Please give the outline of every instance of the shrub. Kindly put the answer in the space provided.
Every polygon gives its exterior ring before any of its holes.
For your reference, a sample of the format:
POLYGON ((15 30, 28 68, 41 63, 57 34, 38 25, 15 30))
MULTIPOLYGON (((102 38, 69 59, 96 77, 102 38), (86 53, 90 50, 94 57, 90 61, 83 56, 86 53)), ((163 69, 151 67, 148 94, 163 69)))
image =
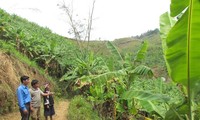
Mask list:
POLYGON ((96 111, 94 111, 91 104, 85 100, 86 99, 81 96, 76 96, 71 100, 68 111, 68 116, 67 116, 69 120, 100 120, 99 116, 98 116, 96 111))

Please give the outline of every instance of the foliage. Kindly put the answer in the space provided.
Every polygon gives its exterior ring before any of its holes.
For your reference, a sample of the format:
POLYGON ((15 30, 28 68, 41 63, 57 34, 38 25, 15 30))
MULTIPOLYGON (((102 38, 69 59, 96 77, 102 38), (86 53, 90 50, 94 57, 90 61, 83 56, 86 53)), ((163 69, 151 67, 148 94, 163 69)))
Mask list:
MULTIPOLYGON (((163 39, 163 45, 164 51, 169 73, 172 78, 172 80, 182 85, 187 88, 187 92, 186 94, 188 99, 187 102, 188 109, 184 109, 184 113, 183 113, 188 119, 193 120, 195 115, 195 111, 197 110, 197 105, 200 103, 195 103, 194 100, 197 95, 198 95, 199 91, 199 72, 200 74, 199 67, 200 67, 198 63, 199 61, 199 46, 198 42, 200 38, 199 34, 198 33, 200 30, 197 26, 200 24, 199 18, 200 14, 199 9, 200 11, 200 4, 199 0, 187 0, 183 1, 173 0, 171 2, 170 11, 170 15, 173 17, 178 17, 178 21, 173 25, 170 18, 167 14, 165 14, 161 17, 162 19, 161 23, 163 39), (176 3, 179 2, 179 4, 176 3)), ((181 112, 178 114, 182 114, 181 112)), ((180 115, 179 116, 181 119, 180 115)))
POLYGON ((116 47, 113 46, 111 42, 108 42, 107 46, 108 45, 115 58, 121 58, 119 59, 113 59, 119 62, 119 66, 115 68, 115 71, 108 71, 102 74, 99 74, 86 77, 82 77, 79 79, 84 80, 88 80, 91 82, 92 86, 90 87, 89 96, 88 98, 96 104, 103 104, 107 101, 111 101, 106 104, 113 104, 111 110, 112 108, 112 116, 110 116, 113 120, 116 116, 118 120, 119 119, 125 119, 125 117, 123 118, 123 114, 126 114, 126 118, 130 115, 134 115, 140 111, 136 109, 141 109, 140 107, 144 107, 143 108, 147 107, 149 108, 144 110, 151 112, 153 111, 158 113, 160 116, 164 117, 164 112, 160 114, 160 110, 156 110, 156 105, 151 102, 152 100, 156 100, 152 98, 157 98, 156 101, 162 97, 160 96, 164 97, 162 102, 166 102, 165 95, 162 95, 151 94, 146 91, 143 90, 139 92, 139 94, 135 94, 138 93, 135 90, 131 90, 132 88, 132 84, 134 80, 134 76, 140 75, 141 76, 147 76, 151 77, 153 73, 152 73, 151 69, 150 69, 146 66, 138 64, 139 62, 140 64, 145 56, 145 55, 147 48, 147 44, 145 41, 143 44, 135 57, 131 57, 130 54, 124 55, 127 57, 123 58, 119 56, 121 56, 116 47), (144 99, 138 96, 143 95, 145 96, 152 99, 144 99), (143 105, 139 107, 140 106, 135 105, 140 103, 144 103, 144 101, 146 106, 143 105), (129 108, 122 107, 124 103, 124 102, 128 105, 124 105, 129 108), (128 92, 128 90, 131 94, 135 95, 134 96, 130 96, 128 92), (132 101, 133 101, 137 102, 133 104, 132 101), (115 116, 115 112, 117 112, 117 115, 115 116))
POLYGON ((67 118, 70 120, 100 120, 99 116, 98 116, 96 111, 94 111, 92 105, 88 102, 87 102, 85 98, 81 96, 76 96, 70 101, 68 113, 67 116, 67 118))
POLYGON ((26 19, 23 19, 15 15, 10 15, 5 12, 2 10, 0 10, 0 14, 1 16, 0 21, 2 21, 0 32, 0 38, 8 43, 12 45, 19 51, 30 58, 36 61, 40 67, 44 68, 46 73, 56 77, 61 77, 64 72, 65 71, 67 66, 69 66, 74 63, 73 62, 74 58, 79 54, 79 51, 73 43, 68 39, 53 33, 47 28, 39 27, 37 24, 28 22, 26 19), (56 74, 59 73, 58 75, 56 74))
POLYGON ((16 57, 16 58, 30 66, 38 69, 38 71, 42 74, 44 74, 44 71, 40 68, 37 66, 36 62, 32 61, 29 60, 27 56, 25 56, 15 49, 16 48, 6 42, 0 39, 0 50, 1 50, 16 57))
MULTIPOLYGON (((89 49, 83 51, 74 45, 74 41, 54 34, 47 28, 43 28, 34 23, 31 23, 15 15, 10 15, 0 9, 0 15, 2 16, 0 19, 0 47, 14 53, 15 55, 20 57, 24 55, 33 60, 44 69, 45 73, 60 79, 59 87, 64 91, 67 89, 70 93, 74 94, 78 91, 79 94, 85 95, 91 104, 89 104, 81 97, 75 97, 72 101, 69 113, 70 119, 91 119, 98 118, 94 112, 93 113, 91 103, 103 118, 108 119, 178 119, 185 115, 185 112, 188 108, 183 94, 178 88, 182 89, 181 85, 177 87, 173 84, 168 84, 159 79, 153 79, 154 73, 150 67, 158 68, 165 71, 164 60, 162 56, 160 39, 159 34, 157 29, 153 31, 149 31, 141 36, 121 39, 116 40, 112 42, 108 41, 98 42, 90 41, 90 44, 80 41, 79 41, 83 47, 87 47, 89 49), (178 112, 183 113, 177 116, 173 114, 178 112), (19 51, 17 53, 15 49, 19 51), (20 51, 23 54, 19 54, 20 51)), ((162 38, 167 39, 168 32, 172 26, 165 25, 166 29, 161 29, 161 32, 166 34, 162 38)), ((195 99, 195 103, 199 100, 198 95, 195 99)), ((163 42, 164 50, 168 48, 163 42)), ((172 31, 175 33, 181 33, 177 31, 172 31)), ((174 9, 177 5, 173 4, 174 9)), ((197 108, 194 112, 198 113, 197 108)), ((180 5, 186 5, 181 3, 180 5)), ((173 21, 167 21, 171 23, 173 21)), ((182 19, 180 14, 180 19, 182 19)))
POLYGON ((123 54, 130 53, 133 55, 136 55, 138 50, 140 49, 140 44, 144 41, 142 40, 147 40, 148 42, 148 47, 145 59, 143 60, 145 65, 146 65, 152 68, 156 77, 164 77, 168 78, 167 71, 164 59, 163 54, 160 37, 160 34, 158 30, 156 29, 152 31, 147 31, 147 33, 145 33, 140 36, 134 36, 129 38, 125 38, 117 39, 114 41, 113 40, 113 44, 117 46, 118 50, 123 54))

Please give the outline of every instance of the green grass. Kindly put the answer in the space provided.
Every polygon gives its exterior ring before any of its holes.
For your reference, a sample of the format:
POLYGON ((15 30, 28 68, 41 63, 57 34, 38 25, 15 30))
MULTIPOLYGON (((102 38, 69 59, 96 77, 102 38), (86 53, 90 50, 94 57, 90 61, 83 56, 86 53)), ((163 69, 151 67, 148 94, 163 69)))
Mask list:
POLYGON ((25 63, 30 66, 34 68, 38 68, 37 69, 40 73, 44 74, 44 71, 40 68, 38 66, 34 61, 30 61, 30 59, 26 56, 17 51, 15 47, 10 44, 7 43, 0 39, 0 50, 8 54, 9 55, 11 55, 15 57, 22 62, 25 63))
POLYGON ((94 109, 93 111, 92 105, 85 100, 82 96, 75 96, 70 102, 68 112, 68 116, 67 114, 68 120, 100 120, 99 116, 97 115, 97 111, 96 113, 94 109))

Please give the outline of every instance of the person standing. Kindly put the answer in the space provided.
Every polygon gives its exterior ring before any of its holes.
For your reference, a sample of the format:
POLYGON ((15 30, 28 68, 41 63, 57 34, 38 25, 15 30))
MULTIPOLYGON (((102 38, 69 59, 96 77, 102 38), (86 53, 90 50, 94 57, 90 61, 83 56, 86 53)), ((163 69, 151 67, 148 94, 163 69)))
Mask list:
POLYGON ((30 83, 29 78, 28 76, 21 76, 20 81, 21 79, 21 84, 17 89, 17 94, 18 104, 21 115, 21 120, 29 120, 30 112, 31 108, 32 109, 30 105, 31 100, 31 96, 29 91, 28 84, 30 83))
POLYGON ((40 90, 39 85, 39 81, 37 80, 32 80, 31 83, 32 88, 29 89, 29 90, 31 94, 31 100, 32 98, 31 103, 31 104, 33 111, 32 109, 31 116, 32 120, 39 120, 41 119, 40 114, 41 98, 41 96, 47 96, 51 93, 47 94, 49 93, 44 93, 40 90))
POLYGON ((46 82, 45 87, 44 93, 53 93, 48 95, 50 96, 44 96, 44 112, 45 120, 48 120, 48 115, 50 118, 50 120, 53 120, 52 116, 55 114, 54 105, 54 100, 52 94, 54 93, 50 92, 50 87, 48 82, 47 84, 46 82))

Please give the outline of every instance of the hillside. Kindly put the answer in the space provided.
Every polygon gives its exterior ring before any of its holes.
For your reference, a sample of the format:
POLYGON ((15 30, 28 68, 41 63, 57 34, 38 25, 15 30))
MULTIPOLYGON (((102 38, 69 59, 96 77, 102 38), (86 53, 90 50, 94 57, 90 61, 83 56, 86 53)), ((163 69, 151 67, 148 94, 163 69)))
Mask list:
MULTIPOLYGON (((119 98, 122 97, 119 91, 114 90, 114 88, 121 87, 122 92, 124 93, 133 86, 133 88, 139 89, 140 85, 138 85, 133 81, 137 81, 146 84, 144 81, 152 81, 152 83, 157 85, 161 76, 166 77, 166 73, 164 61, 162 54, 161 43, 158 29, 149 31, 139 36, 123 38, 117 39, 111 42, 105 41, 90 41, 88 42, 71 40, 55 34, 51 32, 48 28, 43 28, 37 25, 15 15, 9 15, 5 11, 0 10, 2 24, 0 24, 0 44, 2 69, 0 75, 2 76, 0 89, 2 92, 0 101, 1 109, 0 115, 14 110, 17 108, 17 103, 15 94, 17 86, 20 84, 19 77, 25 74, 31 77, 31 79, 40 79, 41 86, 48 79, 44 76, 49 76, 54 78, 51 82, 55 88, 59 88, 59 94, 65 97, 72 97, 79 94, 93 97, 94 102, 99 99, 103 100, 101 104, 103 105, 106 99, 111 100, 108 104, 112 107, 113 105, 112 96, 115 94, 119 94, 118 102, 121 104, 119 98), (155 79, 155 81, 147 80, 150 78, 155 79), (100 96, 106 96, 105 100, 100 96), (142 51, 141 55, 138 51, 142 51), (145 39, 148 42, 144 42, 145 39), (95 83, 96 81, 100 82, 95 83)), ((104 116, 108 116, 105 114, 115 113, 116 108, 111 111, 109 107, 105 107, 105 113, 98 108, 94 109, 98 111, 104 116)), ((123 117, 123 111, 118 113, 122 118, 122 119, 128 116, 123 117)), ((149 91, 144 88, 144 93, 149 91)), ((138 113, 141 111, 138 107, 138 113)), ((155 93, 158 92, 155 88, 155 93)), ((112 117, 109 114, 108 117, 112 117)))
POLYGON ((62 76, 63 73, 64 75, 65 66, 71 64, 75 54, 73 54, 77 49, 76 45, 71 41, 67 38, 58 35, 53 33, 50 29, 46 28, 40 26, 35 23, 31 22, 16 15, 11 15, 0 9, 0 37, 1 41, 11 45, 17 50, 26 56, 30 59, 34 61, 41 67, 47 71, 45 72, 49 74, 52 76, 57 77, 62 76), (56 71, 51 71, 54 70, 56 71), (56 74, 59 73, 61 74, 56 74))
MULTIPOLYGON (((110 52, 106 45, 107 41, 90 41, 88 44, 87 42, 79 41, 80 46, 73 40, 57 35, 53 33, 47 28, 41 27, 34 23, 28 21, 15 15, 8 15, 5 11, 1 10, 0 11, 1 16, 0 21, 3 21, 1 25, 2 30, 0 30, 0 38, 8 42, 16 47, 16 49, 27 56, 32 60, 36 61, 39 66, 45 69, 45 72, 52 76, 57 78, 61 78, 66 72, 68 68, 66 67, 71 66, 75 63, 75 59, 79 56, 80 58, 81 51, 83 52, 87 47, 89 43, 89 49, 89 51, 94 52, 96 56, 101 56, 106 57, 104 56, 110 57, 110 52)), ((158 69, 158 71, 163 71, 162 76, 166 76, 166 69, 163 56, 160 37, 158 28, 154 30, 150 30, 140 35, 125 38, 121 38, 117 39, 112 42, 115 45, 122 55, 126 53, 131 53, 136 54, 143 40, 147 40, 149 44, 145 64, 151 67, 158 69)))
MULTIPOLYGON (((148 48, 145 59, 143 62, 148 66, 152 68, 156 77, 160 77, 162 76, 168 78, 165 62, 163 55, 162 45, 160 35, 160 33, 158 29, 153 29, 155 30, 150 30, 140 35, 136 36, 129 37, 116 39, 113 41, 111 42, 115 45, 122 55, 125 55, 126 53, 130 53, 134 55, 138 53, 137 52, 139 49, 141 45, 144 40, 148 42, 148 48)), ((106 45, 106 41, 91 41, 90 44, 90 50, 95 51, 95 53, 101 55, 109 57, 110 55, 109 50, 106 45)))
POLYGON ((142 42, 145 40, 148 42, 148 48, 144 62, 146 65, 152 68, 156 77, 160 77, 162 76, 166 78, 168 78, 167 71, 166 67, 163 53, 161 40, 160 35, 160 33, 158 29, 153 29, 155 30, 150 30, 141 34, 141 35, 124 38, 116 39, 114 42, 114 43, 119 49, 122 53, 126 53, 129 52, 135 54, 136 54, 142 42))
POLYGON ((0 114, 9 112, 19 108, 18 107, 16 97, 16 90, 17 88, 20 84, 20 76, 25 75, 31 76, 30 77, 30 79, 37 79, 40 81, 40 85, 43 85, 44 82, 51 82, 51 84, 54 84, 45 77, 44 75, 40 74, 38 70, 20 61, 15 57, 7 53, 0 51, 0 114))
MULTIPOLYGON (((200 97, 199 60, 200 56, 199 45, 200 36, 199 34, 200 14, 199 10, 200 4, 197 0, 188 2, 183 0, 179 5, 175 2, 171 2, 172 9, 160 16, 160 29, 150 30, 140 35, 117 39, 113 41, 82 41, 80 36, 76 37, 77 32, 74 28, 74 34, 76 39, 70 39, 53 33, 47 28, 40 27, 40 26, 16 15, 11 15, 0 9, 0 115, 0 119, 8 118, 6 117, 11 114, 15 116, 12 111, 17 110, 16 89, 20 83, 19 78, 23 75, 27 75, 34 79, 39 79, 41 86, 44 82, 48 81, 52 84, 55 97, 61 97, 55 100, 55 108, 59 115, 58 119, 64 120, 66 115, 68 120, 91 120, 95 119, 100 120, 186 120, 200 120, 200 97), (69 105, 67 98, 72 98, 69 105), (60 106, 61 110, 57 110, 60 106), (162 45, 161 41, 162 36, 162 45)), ((12 117, 11 119, 19 119, 19 111, 16 118, 12 117)), ((85 28, 81 26, 75 24, 76 27, 85 28)), ((87 37, 90 38, 90 30, 87 37)), ((88 29, 91 30, 91 25, 88 29)))

